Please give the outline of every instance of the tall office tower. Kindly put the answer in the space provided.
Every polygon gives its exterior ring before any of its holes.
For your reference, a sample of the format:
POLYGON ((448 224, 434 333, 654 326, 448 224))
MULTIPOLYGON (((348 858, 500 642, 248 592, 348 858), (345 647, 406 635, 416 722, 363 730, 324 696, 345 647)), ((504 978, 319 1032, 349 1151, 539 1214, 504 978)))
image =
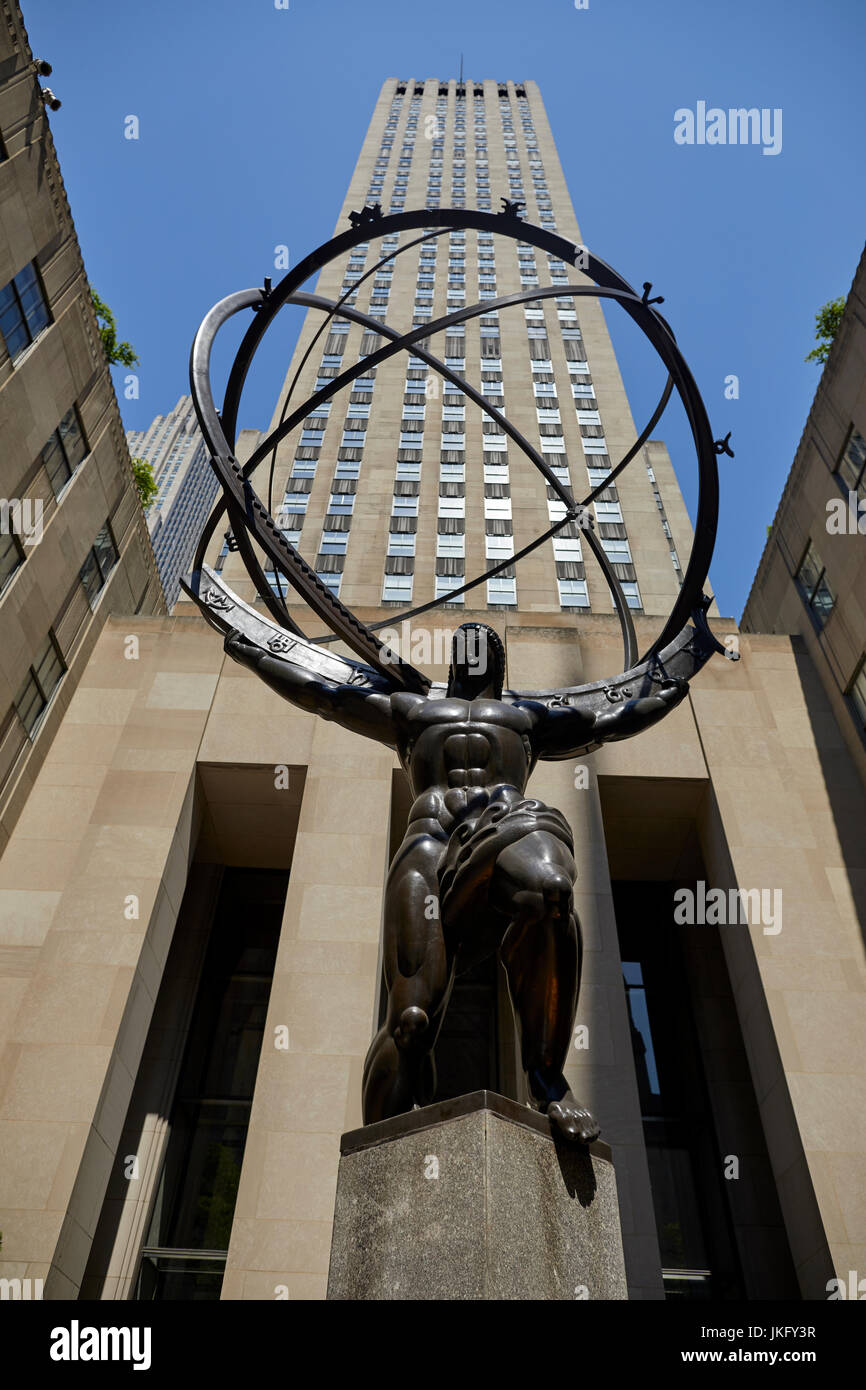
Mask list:
POLYGON ((162 594, 132 472, 109 368, 101 346, 87 279, 49 127, 45 101, 18 4, 2 0, 0 30, 0 213, 4 235, 0 240, 0 854, 4 848, 108 613, 153 613, 163 609, 162 594))
POLYGON ((183 395, 168 416, 158 415, 146 431, 126 431, 131 456, 143 458, 151 465, 158 491, 147 511, 147 523, 167 604, 171 609, 178 595, 180 578, 187 571, 205 520, 215 499, 218 487, 197 422, 191 398, 183 395))
POLYGON ((743 631, 797 634, 808 652, 842 734, 847 753, 866 785, 866 478, 866 252, 857 269, 847 300, 742 618, 743 631))
MULTIPOLYGON (((407 607, 439 597, 513 554, 563 516, 564 507, 494 421, 415 357, 397 356, 353 382, 351 391, 316 410, 278 450, 275 481, 285 532, 324 581, 352 608, 407 607)), ((491 313, 433 336, 429 348, 505 413, 579 499, 596 487, 632 444, 636 432, 599 301, 567 295, 568 283, 588 283, 571 265, 489 232, 448 231, 397 257, 353 291, 361 274, 420 233, 372 239, 320 274, 316 293, 348 304, 405 331, 477 300, 562 284, 563 295, 491 313)), ((498 212, 502 196, 525 205, 525 218, 578 243, 581 237, 537 84, 392 82, 383 85, 336 227, 345 231, 350 211, 379 202, 384 212, 449 205, 498 212)), ((665 447, 653 442, 594 506, 598 534, 634 611, 666 616, 679 590, 680 556, 689 554, 692 530, 665 447)), ((611 592, 573 524, 521 563, 455 601, 451 608, 611 613, 611 592)), ((298 401, 380 344, 376 335, 337 315, 307 359, 293 401, 298 401)), ((290 383, 322 322, 321 311, 309 311, 286 379, 290 383)), ((224 557, 225 578, 250 597, 239 558, 224 557)))
MULTIPOLYGON (((290 705, 233 660, 194 607, 179 600, 172 618, 109 619, 34 790, 34 813, 14 830, 0 872, 1 1043, 0 1277, 44 1279, 45 1298, 254 1299, 325 1298, 341 1133, 361 1125, 361 1075, 382 1005, 380 939, 388 865, 406 831, 413 796, 393 750, 290 705), (134 635, 139 659, 123 659, 134 635)), ((850 1098, 864 1088, 862 851, 849 829, 866 822, 866 795, 844 779, 837 723, 815 704, 809 657, 786 634, 740 635, 741 661, 712 660, 664 723, 578 760, 538 763, 528 793, 562 810, 572 828, 584 951, 578 1026, 564 1069, 572 1090, 594 1110, 613 1153, 630 1298, 827 1298, 829 1280, 866 1267, 862 1185, 866 1119, 850 1098)), ((557 504, 496 427, 415 358, 395 358, 356 379, 351 394, 312 416, 278 449, 276 499, 302 553, 365 621, 387 620, 510 555, 548 526, 557 504)), ((566 292, 580 273, 501 238, 445 232, 357 287, 356 304, 402 328, 485 294, 562 283, 562 301, 486 314, 429 346, 497 403, 581 496, 633 443, 635 430, 599 305, 566 292)), ((385 82, 338 224, 368 202, 393 208, 526 200, 529 218, 580 239, 537 87, 527 82, 385 82)), ((606 585, 572 533, 419 623, 409 657, 436 680, 447 677, 449 646, 431 639, 474 613, 504 637, 509 687, 527 690, 606 681, 621 670, 622 642, 606 585)), ((650 444, 595 506, 597 528, 629 593, 640 647, 649 647, 676 597, 691 533, 665 446, 650 444)), ((501 972, 493 955, 456 980, 435 1050, 440 1100, 484 1089, 529 1100, 501 972)), ((376 334, 336 319, 315 346, 299 380, 304 393, 371 351, 376 334)), ((316 289, 335 301, 383 250, 371 227, 369 240, 316 289)), ((253 594, 230 543, 215 536, 212 558, 243 598, 253 594)), ((448 1192, 419 1173, 406 1203, 422 1219, 448 1192)), ((289 372, 294 373, 323 316, 310 313, 289 372)), ((289 595, 294 617, 314 636, 322 629, 289 595)), ((258 439, 249 431, 235 445, 243 462, 258 439)), ((736 625, 711 618, 720 639, 736 625)))

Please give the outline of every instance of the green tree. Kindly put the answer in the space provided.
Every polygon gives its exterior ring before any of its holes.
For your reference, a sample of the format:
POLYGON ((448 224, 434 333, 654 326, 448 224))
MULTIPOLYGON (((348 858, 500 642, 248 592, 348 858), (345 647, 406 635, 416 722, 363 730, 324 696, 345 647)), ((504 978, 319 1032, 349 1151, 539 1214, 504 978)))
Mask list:
POLYGON ((152 502, 158 491, 158 486, 155 481, 152 466, 148 461, 143 458, 132 456, 132 464, 135 481, 142 507, 146 510, 152 502))
POLYGON ((845 298, 837 298, 826 303, 815 316, 816 327, 815 338, 819 345, 808 354, 804 360, 826 363, 831 346, 839 327, 846 302, 845 298))
POLYGON ((95 291, 91 288, 91 296, 105 353, 110 365, 136 366, 140 360, 129 342, 117 342, 116 322, 112 311, 99 297, 95 291))

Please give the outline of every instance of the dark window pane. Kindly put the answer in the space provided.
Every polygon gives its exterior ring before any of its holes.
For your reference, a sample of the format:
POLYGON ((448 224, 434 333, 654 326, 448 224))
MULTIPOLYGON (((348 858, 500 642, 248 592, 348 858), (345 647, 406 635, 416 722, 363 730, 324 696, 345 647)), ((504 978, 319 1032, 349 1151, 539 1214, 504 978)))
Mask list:
POLYGON ((826 578, 822 575, 812 600, 812 609, 822 621, 826 621, 832 612, 835 604, 835 597, 830 588, 826 578))
POLYGON ((851 697, 858 714, 861 725, 866 729, 866 660, 864 660, 850 690, 851 697))
POLYGON ((32 264, 25 267, 15 278, 0 291, 0 329, 11 357, 15 360, 50 320, 35 268, 32 264))
POLYGON ((170 1121, 170 1137, 143 1256, 148 1269, 149 1298, 218 1297, 221 1280, 214 1269, 214 1285, 195 1283, 204 1273, 188 1259, 191 1249, 209 1253, 228 1249, 255 1080, 258 1067, 288 876, 281 871, 226 869, 214 919, 170 1121))
POLYGON ((840 477, 845 486, 855 492, 863 482, 866 465, 866 440, 856 430, 852 430, 837 470, 840 477))
POLYGON ((46 704, 31 674, 29 674, 15 702, 17 712, 28 734, 32 733, 46 704))
POLYGON ((2 590, 8 580, 22 562, 22 556, 19 546, 11 533, 0 532, 0 590, 2 590))
POLYGON ((55 431, 48 443, 43 447, 42 454, 43 463, 48 474, 55 497, 59 497, 62 490, 71 475, 71 471, 62 446, 59 431, 55 431))
POLYGON ((64 417, 60 424, 58 432, 62 441, 65 454, 71 469, 75 469, 83 460, 87 452, 87 447, 74 405, 64 417))
POLYGON ((823 567, 814 547, 810 544, 798 572, 797 577, 808 598, 812 596, 823 567))
POLYGON ((9 355, 13 359, 20 354, 29 342, 29 336, 19 308, 13 285, 9 284, 0 291, 0 327, 9 355))
POLYGON ((94 540, 94 549, 102 576, 104 582, 113 567, 117 562, 118 554, 107 522, 94 540))
POLYGON ((48 321, 48 314, 34 266, 30 263, 14 279, 21 301, 22 310, 25 316, 31 339, 35 338, 48 321))
POLYGON ((88 554, 80 571, 80 577, 89 600, 92 605, 104 582, 94 553, 92 549, 88 554))
POLYGON ((227 1250, 237 1193, 249 1118, 249 1106, 183 1102, 176 1107, 172 1120, 172 1141, 160 1186, 175 1195, 174 1209, 164 1244, 182 1249, 227 1250))
POLYGON ((34 662, 34 669, 37 680, 46 699, 50 698, 61 678, 64 670, 63 664, 59 657, 53 641, 50 636, 34 662))
POLYGON ((218 1301, 220 1297, 225 1265, 224 1259, 197 1259, 186 1256, 171 1256, 147 1254, 143 1258, 135 1298, 144 1301, 168 1300, 189 1302, 194 1301, 218 1301))

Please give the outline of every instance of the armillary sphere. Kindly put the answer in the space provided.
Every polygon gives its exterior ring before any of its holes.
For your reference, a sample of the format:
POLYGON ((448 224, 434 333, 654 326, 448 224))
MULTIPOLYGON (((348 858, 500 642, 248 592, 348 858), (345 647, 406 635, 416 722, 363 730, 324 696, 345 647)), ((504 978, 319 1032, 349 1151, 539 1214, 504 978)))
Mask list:
POLYGON ((711 600, 703 593, 717 531, 719 488, 716 454, 730 451, 726 443, 714 442, 703 401, 668 324, 655 308, 646 283, 642 295, 585 247, 521 220, 512 204, 501 214, 442 207, 383 216, 378 206, 350 214, 351 227, 307 256, 276 285, 239 291, 218 302, 205 317, 193 342, 190 364, 191 391, 197 415, 223 495, 205 525, 185 588, 212 626, 224 634, 233 629, 264 650, 286 657, 324 679, 389 692, 404 690, 437 695, 441 688, 376 637, 377 631, 441 606, 518 562, 570 523, 577 522, 612 592, 623 635, 623 672, 603 681, 555 690, 505 691, 504 698, 526 698, 599 712, 621 701, 637 700, 672 684, 683 687, 715 652, 726 654, 705 620, 711 600), (564 516, 520 551, 441 597, 369 626, 363 623, 336 596, 285 537, 269 512, 277 445, 315 409, 383 361, 409 350, 483 410, 530 460, 565 507, 564 516), (432 336, 484 314, 552 297, 592 295, 616 301, 646 334, 668 371, 667 381, 652 417, 628 451, 580 504, 543 457, 509 420, 474 387, 421 345, 432 336), (675 389, 684 405, 697 454, 699 485, 695 538, 678 597, 658 637, 640 656, 632 618, 618 579, 594 531, 588 507, 636 457, 658 423, 675 389), (558 284, 476 302, 402 333, 348 304, 357 286, 387 263, 421 243, 467 228, 529 243, 583 272, 592 284, 558 284), (292 380, 279 424, 241 467, 233 453, 241 394, 253 357, 276 314, 286 303, 320 311, 324 317, 292 380), (345 369, 292 410, 291 394, 316 342, 337 314, 386 340, 381 347, 345 369), (421 232, 379 260, 336 302, 300 288, 314 275, 359 244, 413 230, 421 232), (223 517, 269 618, 234 594, 203 558, 223 517), (210 381, 210 354, 217 332, 232 316, 250 308, 254 313, 230 370, 221 414, 216 408, 210 381), (289 612, 284 595, 268 583, 253 542, 269 560, 275 574, 292 586, 331 631, 315 639, 307 638, 289 612), (270 454, 269 508, 256 495, 251 478, 270 454), (342 640, 361 660, 347 659, 326 649, 331 641, 342 640))

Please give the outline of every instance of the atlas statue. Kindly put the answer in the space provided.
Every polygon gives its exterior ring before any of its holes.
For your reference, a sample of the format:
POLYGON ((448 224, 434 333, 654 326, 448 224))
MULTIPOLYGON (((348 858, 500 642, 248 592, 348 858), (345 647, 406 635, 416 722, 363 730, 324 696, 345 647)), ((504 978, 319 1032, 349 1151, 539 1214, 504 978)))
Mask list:
POLYGON ((456 975, 496 951, 504 967, 520 1038, 522 1062, 533 1099, 566 1138, 588 1143, 600 1133, 595 1119, 571 1092, 563 1072, 576 1017, 583 941, 572 895, 576 875, 571 828, 562 813, 524 795, 538 758, 570 758, 591 744, 628 737, 658 721, 687 694, 686 683, 673 681, 657 693, 595 713, 564 704, 550 705, 504 691, 505 652, 496 631, 482 624, 464 624, 455 632, 448 684, 441 699, 411 692, 384 693, 327 681, 230 631, 225 650, 293 704, 395 750, 414 796, 405 835, 390 867, 385 894, 383 963, 387 997, 386 1017, 366 1056, 363 1086, 364 1121, 368 1124, 431 1102, 435 1089, 433 1050, 456 975))
POLYGON ((704 584, 714 540, 718 506, 717 454, 729 448, 712 440, 703 403, 655 299, 640 296, 605 263, 550 231, 527 224, 511 208, 498 216, 460 208, 362 218, 290 272, 280 286, 240 292, 220 302, 204 320, 192 348, 191 384, 198 415, 224 495, 205 528, 186 590, 223 637, 226 651, 290 703, 394 750, 413 796, 405 834, 390 866, 385 887, 383 964, 387 997, 384 1019, 365 1057, 362 1112, 367 1125, 430 1103, 435 1095, 434 1049, 457 975, 495 954, 505 970, 531 1100, 567 1141, 588 1144, 600 1134, 595 1118, 570 1089, 564 1070, 575 1023, 581 974, 582 936, 574 901, 575 867, 573 833, 563 813, 526 794, 537 761, 570 759, 652 727, 687 697, 690 679, 722 646, 709 629, 704 584), (251 488, 251 475, 270 452, 272 481, 277 444, 316 407, 383 360, 409 348, 418 359, 456 385, 510 436, 565 505, 550 529, 503 564, 513 564, 566 527, 578 528, 610 587, 624 637, 624 670, 609 680, 555 690, 506 690, 505 648, 495 629, 483 622, 465 622, 454 633, 448 683, 434 683, 379 639, 377 632, 470 590, 504 566, 500 565, 443 597, 370 627, 361 622, 290 543, 251 488), (604 295, 618 301, 650 338, 668 369, 668 381, 654 416, 628 453, 580 505, 544 456, 476 389, 428 351, 427 338, 483 312, 564 293, 604 295), (464 308, 401 335, 342 300, 333 302, 300 290, 304 280, 360 242, 419 227, 424 233, 376 262, 369 272, 420 242, 462 226, 491 231, 537 245, 581 269, 592 283, 531 290, 464 308), (620 581, 595 535, 589 506, 640 451, 675 387, 687 411, 698 456, 701 484, 694 546, 679 594, 662 632, 641 658, 620 581), (232 453, 239 398, 250 361, 270 321, 284 303, 323 310, 325 327, 337 313, 387 341, 325 383, 292 411, 289 390, 278 426, 242 467, 232 453), (255 313, 232 368, 222 411, 217 412, 209 386, 210 350, 218 328, 232 315, 250 307, 255 313), (203 557, 221 517, 228 517, 228 546, 239 550, 267 615, 232 592, 203 557), (331 630, 318 639, 306 638, 286 602, 284 579, 331 630), (362 659, 339 655, 328 646, 336 637, 362 659), (253 542, 269 559, 274 578, 266 578, 253 542))

